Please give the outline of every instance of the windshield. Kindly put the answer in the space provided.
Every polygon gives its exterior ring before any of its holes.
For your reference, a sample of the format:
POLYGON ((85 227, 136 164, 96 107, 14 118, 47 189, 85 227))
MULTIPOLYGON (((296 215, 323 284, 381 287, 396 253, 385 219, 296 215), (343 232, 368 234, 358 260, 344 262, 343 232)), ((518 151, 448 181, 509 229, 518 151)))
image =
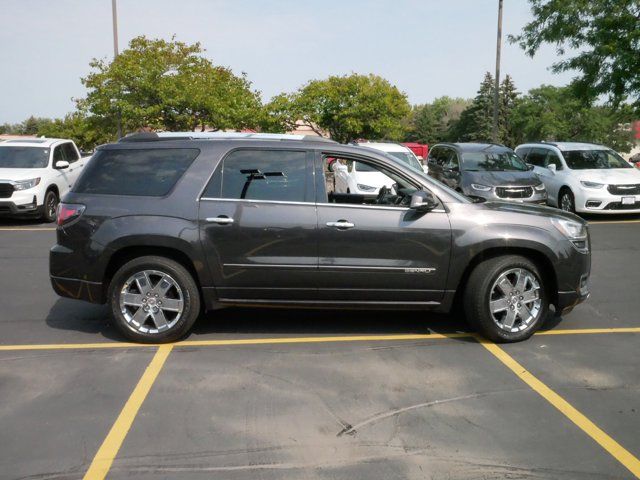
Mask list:
POLYGON ((0 168, 47 168, 49 157, 49 148, 6 146, 0 146, 0 168))
POLYGON ((626 168, 633 168, 630 164, 625 161, 622 157, 612 150, 575 150, 571 151, 562 151, 563 155, 567 164, 570 169, 580 170, 585 169, 603 169, 626 168))
POLYGON ((464 171, 528 171, 527 165, 513 152, 504 152, 500 153, 490 152, 470 152, 462 154, 462 166, 464 171))
POLYGON ((400 160, 404 163, 409 165, 412 168, 418 171, 422 172, 422 166, 413 154, 408 152, 386 152, 390 155, 400 160))

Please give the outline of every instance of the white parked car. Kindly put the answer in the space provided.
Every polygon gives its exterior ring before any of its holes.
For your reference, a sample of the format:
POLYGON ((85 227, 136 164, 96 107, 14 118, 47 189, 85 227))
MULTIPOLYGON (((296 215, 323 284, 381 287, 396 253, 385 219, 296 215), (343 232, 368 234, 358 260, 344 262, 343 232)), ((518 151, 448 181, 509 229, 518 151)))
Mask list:
POLYGON ((82 158, 78 149, 73 141, 61 139, 30 138, 0 142, 0 216, 39 217, 48 222, 56 221, 56 211, 59 200, 75 183, 88 158, 82 158))
MULTIPOLYGON (((335 183, 335 193, 341 193, 358 194, 367 197, 376 197, 379 193, 381 188, 385 187, 390 190, 394 191, 393 187, 394 181, 390 178, 377 170, 365 164, 353 160, 341 161, 331 162, 331 169, 334 173, 335 183)), ((413 169, 421 172, 426 171, 413 152, 409 149, 401 145, 393 143, 383 143, 365 142, 357 144, 360 146, 384 152, 393 157, 407 164, 413 169)))
POLYGON ((360 195, 373 198, 377 197, 382 187, 393 190, 394 181, 383 173, 366 164, 357 161, 349 160, 335 160, 331 165, 331 169, 334 173, 335 185, 335 192, 338 193, 360 195))
POLYGON ((361 142, 357 145, 381 151, 386 153, 405 163, 415 170, 428 173, 428 166, 425 164, 423 165, 413 151, 403 145, 397 143, 375 142, 361 142))
POLYGON ((569 212, 610 214, 621 213, 640 213, 640 171, 634 168, 618 154, 609 148, 601 145, 582 143, 561 142, 545 143, 520 144, 516 149, 516 153, 528 163, 534 166, 534 171, 544 183, 548 193, 548 203, 569 212))

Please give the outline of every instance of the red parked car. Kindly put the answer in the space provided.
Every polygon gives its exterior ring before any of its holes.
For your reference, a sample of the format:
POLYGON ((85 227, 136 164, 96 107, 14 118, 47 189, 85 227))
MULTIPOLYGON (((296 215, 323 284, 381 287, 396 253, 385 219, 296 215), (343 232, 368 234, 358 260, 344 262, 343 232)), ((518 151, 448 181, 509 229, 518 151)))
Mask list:
POLYGON ((413 151, 415 155, 419 158, 420 161, 426 161, 428 156, 429 148, 428 144, 424 144, 413 142, 410 142, 401 144, 413 151))

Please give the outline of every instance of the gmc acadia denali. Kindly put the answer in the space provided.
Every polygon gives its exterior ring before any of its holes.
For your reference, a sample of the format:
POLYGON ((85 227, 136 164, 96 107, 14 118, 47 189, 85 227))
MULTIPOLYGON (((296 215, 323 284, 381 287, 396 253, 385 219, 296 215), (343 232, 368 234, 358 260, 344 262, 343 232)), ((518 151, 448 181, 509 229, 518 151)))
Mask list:
POLYGON ((185 336, 201 312, 232 305, 247 305, 447 311, 461 305, 470 324, 491 340, 506 342, 526 339, 541 326, 552 303, 557 314, 565 313, 587 298, 590 267, 590 245, 586 223, 574 215, 545 207, 497 202, 476 203, 383 152, 308 136, 192 133, 138 134, 99 148, 58 210, 57 243, 50 252, 50 274, 53 287, 59 295, 99 303, 109 303, 117 326, 127 338, 141 342, 170 342, 185 336), (337 192, 327 165, 330 161, 357 166, 389 179, 375 196, 337 192))

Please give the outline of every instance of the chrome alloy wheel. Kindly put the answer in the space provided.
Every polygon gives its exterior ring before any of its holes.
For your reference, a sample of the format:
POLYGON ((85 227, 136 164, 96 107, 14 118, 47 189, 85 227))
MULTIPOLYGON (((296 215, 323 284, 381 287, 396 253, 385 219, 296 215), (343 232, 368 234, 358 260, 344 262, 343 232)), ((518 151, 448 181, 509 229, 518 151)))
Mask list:
POLYGON ((51 218, 56 219, 57 201, 55 194, 53 194, 49 196, 46 207, 46 212, 49 218, 51 218))
POLYGON ((561 210, 569 212, 573 212, 573 203, 569 193, 565 193, 562 195, 561 202, 561 210))
POLYGON ((515 268, 503 272, 494 283, 490 291, 489 308, 494 322, 503 330, 513 333, 525 330, 537 319, 542 307, 542 300, 540 296, 540 285, 534 274, 523 268, 515 268))
POLYGON ((144 270, 133 275, 125 282, 120 292, 119 299, 120 309, 129 327, 135 331, 148 334, 154 334, 169 330, 178 322, 184 311, 184 303, 182 290, 176 281, 169 275, 160 271, 152 270, 144 270))

